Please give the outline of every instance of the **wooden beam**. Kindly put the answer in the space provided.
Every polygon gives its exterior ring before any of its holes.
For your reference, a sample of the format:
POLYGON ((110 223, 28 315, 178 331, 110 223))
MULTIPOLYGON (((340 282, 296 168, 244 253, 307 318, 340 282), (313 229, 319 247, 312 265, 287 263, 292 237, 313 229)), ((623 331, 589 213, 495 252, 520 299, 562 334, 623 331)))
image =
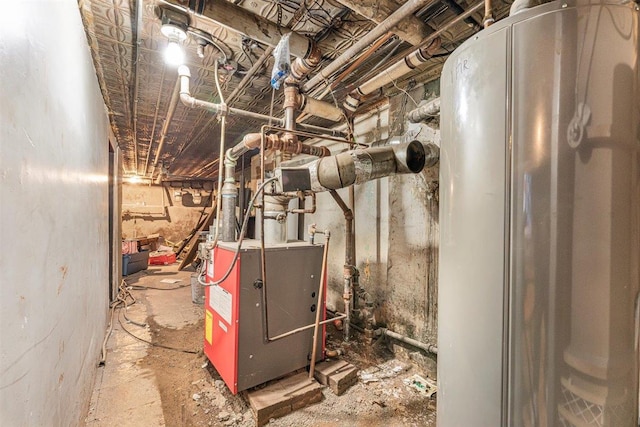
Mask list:
MULTIPOLYGON (((335 0, 339 3, 345 6, 367 19, 377 24, 381 23, 400 6, 392 0, 335 0)), ((420 44, 423 39, 434 31, 425 23, 413 15, 409 15, 397 24, 392 31, 396 33, 400 38, 415 46, 420 44)))

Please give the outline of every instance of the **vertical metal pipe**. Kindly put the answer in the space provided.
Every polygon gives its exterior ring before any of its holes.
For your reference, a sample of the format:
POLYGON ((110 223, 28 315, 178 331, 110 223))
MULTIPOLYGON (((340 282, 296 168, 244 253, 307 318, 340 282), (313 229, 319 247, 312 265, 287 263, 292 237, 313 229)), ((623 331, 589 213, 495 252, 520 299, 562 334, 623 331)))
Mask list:
POLYGON ((295 111, 294 107, 287 107, 284 111, 284 125, 285 129, 290 130, 295 130, 295 111))
MULTIPOLYGON (((261 193, 260 220, 260 244, 262 286, 262 303, 264 342, 269 342, 267 300, 267 283, 266 260, 265 240, 264 231, 264 206, 265 202, 264 189, 261 193)), ((264 157, 265 151, 265 136, 264 132, 261 132, 260 149, 260 184, 264 184, 265 173, 264 169, 265 165, 265 161, 264 157)))
POLYGON ((235 183, 235 179, 234 175, 235 171, 235 162, 232 162, 227 159, 225 161, 225 181, 222 190, 222 229, 221 240, 227 242, 231 242, 235 241, 236 220, 235 211, 237 200, 237 189, 235 183))
POLYGON ((343 277, 344 281, 343 294, 343 299, 345 306, 346 319, 344 323, 344 341, 349 341, 351 309, 351 301, 353 296, 352 289, 352 283, 353 273, 355 268, 353 264, 353 241, 351 237, 353 228, 353 213, 335 190, 330 190, 331 195, 344 213, 345 221, 345 263, 343 269, 343 277))

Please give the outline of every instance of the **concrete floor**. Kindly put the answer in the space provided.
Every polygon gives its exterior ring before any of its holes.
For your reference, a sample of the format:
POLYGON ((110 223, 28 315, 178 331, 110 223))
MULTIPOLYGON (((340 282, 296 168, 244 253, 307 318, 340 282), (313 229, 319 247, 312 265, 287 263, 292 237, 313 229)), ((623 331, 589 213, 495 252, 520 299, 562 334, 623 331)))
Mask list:
MULTIPOLYGON (((204 307, 192 303, 190 283, 191 271, 178 272, 177 265, 153 267, 125 278, 137 302, 125 310, 115 310, 112 334, 108 342, 106 364, 98 369, 94 389, 85 423, 88 427, 184 426, 202 427, 215 426, 254 427, 255 420, 242 394, 233 396, 202 352, 204 307), (173 290, 142 289, 137 287, 174 288, 184 286, 173 290), (174 284, 162 283, 163 278, 181 280, 174 284), (136 334, 137 340, 125 331, 136 334)), ((384 345, 367 345, 356 333, 348 345, 342 341, 342 333, 330 326, 327 344, 330 348, 342 347, 348 353, 342 357, 362 370, 359 381, 341 396, 334 395, 328 388, 324 388, 322 401, 270 422, 273 427, 324 426, 356 426, 369 427, 412 426, 435 426, 435 398, 415 391, 407 383, 414 374, 425 374, 409 362, 396 360, 384 345)))
MULTIPOLYGON (((122 313, 115 312, 113 331, 108 343, 106 365, 98 369, 86 424, 92 427, 105 426, 165 426, 165 421, 159 387, 152 371, 139 363, 148 355, 151 345, 136 339, 124 331, 119 319, 125 327, 139 337, 152 342, 152 335, 149 327, 140 327, 126 322, 122 313)), ((191 303, 191 290, 188 285, 179 289, 169 291, 153 290, 131 290, 138 301, 127 309, 127 317, 136 322, 143 323, 152 317, 160 327, 178 329, 188 325, 195 325, 203 316, 203 308, 191 303)), ((154 267, 124 278, 129 285, 169 288, 190 284, 191 271, 177 271, 177 264, 169 266, 154 267), (181 280, 175 284, 160 283, 167 278, 181 280)))

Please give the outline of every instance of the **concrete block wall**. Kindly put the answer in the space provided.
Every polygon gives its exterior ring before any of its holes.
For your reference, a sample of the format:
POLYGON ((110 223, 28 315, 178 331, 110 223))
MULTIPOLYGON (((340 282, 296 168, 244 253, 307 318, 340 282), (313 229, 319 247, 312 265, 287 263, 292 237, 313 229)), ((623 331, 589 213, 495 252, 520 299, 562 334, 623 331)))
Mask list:
POLYGON ((85 415, 107 322, 109 277, 108 192, 108 120, 77 5, 75 1, 21 1, 4 3, 0 15, 0 242, 3 248, 0 267, 0 426, 78 426, 85 415))
POLYGON ((194 189, 186 188, 182 190, 177 187, 171 187, 167 184, 163 185, 141 185, 124 183, 123 188, 122 225, 122 234, 124 238, 131 238, 147 236, 151 234, 157 234, 173 242, 178 242, 187 237, 197 223, 203 209, 207 208, 205 214, 211 211, 212 202, 208 199, 211 192, 212 184, 208 183, 205 189, 199 189, 201 196, 201 203, 194 203, 193 196, 194 189), (177 190, 183 192, 182 199, 177 201, 174 194, 177 190))

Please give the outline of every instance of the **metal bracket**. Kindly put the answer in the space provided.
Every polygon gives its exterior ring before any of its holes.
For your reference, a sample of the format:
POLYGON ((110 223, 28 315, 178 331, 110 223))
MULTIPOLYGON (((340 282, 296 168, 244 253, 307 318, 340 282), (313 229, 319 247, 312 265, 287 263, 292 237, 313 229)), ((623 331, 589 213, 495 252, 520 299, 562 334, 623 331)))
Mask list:
POLYGON ((567 130, 567 143, 574 149, 578 147, 584 138, 585 128, 589 121, 591 116, 591 111, 588 105, 584 103, 579 103, 567 130))

